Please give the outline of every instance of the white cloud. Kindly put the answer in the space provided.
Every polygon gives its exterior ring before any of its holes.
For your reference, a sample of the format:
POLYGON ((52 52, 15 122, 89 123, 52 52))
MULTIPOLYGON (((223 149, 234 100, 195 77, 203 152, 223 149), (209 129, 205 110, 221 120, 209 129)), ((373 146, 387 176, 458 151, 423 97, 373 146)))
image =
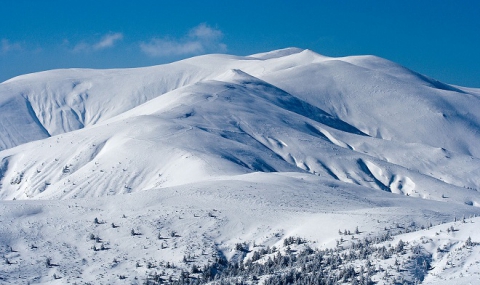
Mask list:
POLYGON ((76 44, 73 49, 73 52, 85 52, 90 50, 91 48, 92 47, 88 44, 84 42, 83 42, 76 44))
POLYGON ((112 47, 114 46, 116 42, 124 38, 122 33, 112 33, 106 35, 97 43, 92 47, 97 50, 112 47))
POLYGON ((174 40, 160 39, 153 39, 147 43, 140 43, 140 47, 143 52, 149 55, 154 57, 158 57, 174 55, 195 54, 203 52, 204 49, 201 43, 196 41, 178 42, 174 40))
POLYGON ((205 23, 201 23, 201 24, 197 26, 190 30, 189 35, 190 37, 195 38, 207 40, 216 40, 220 39, 223 35, 223 33, 219 30, 210 27, 205 23))
POLYGON ((147 42, 140 42, 140 49, 146 54, 153 57, 161 57, 199 54, 211 51, 226 51, 226 45, 220 41, 224 34, 219 30, 211 27, 204 23, 203 23, 191 29, 185 38, 181 39, 158 38, 154 38, 147 42))
MULTIPOLYGON (((123 39, 123 34, 121 33, 109 33, 105 35, 99 40, 99 41, 93 44, 83 41, 75 45, 72 50, 74 52, 88 52, 94 50, 101 50, 109 48, 114 47, 117 42, 123 39)), ((69 44, 69 40, 64 40, 64 44, 69 44)))
POLYGON ((22 48, 20 44, 21 43, 12 43, 7 39, 2 39, 0 42, 0 53, 6 53, 15 50, 21 50, 22 48))

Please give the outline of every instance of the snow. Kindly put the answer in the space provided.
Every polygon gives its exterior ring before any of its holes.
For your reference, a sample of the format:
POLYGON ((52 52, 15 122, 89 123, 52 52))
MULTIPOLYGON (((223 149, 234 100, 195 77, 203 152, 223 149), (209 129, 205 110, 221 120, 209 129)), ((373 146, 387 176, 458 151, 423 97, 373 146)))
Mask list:
POLYGON ((215 250, 223 250, 228 257, 237 242, 253 243, 260 245, 281 246, 283 238, 290 236, 301 236, 321 247, 333 246, 340 228, 354 229, 357 225, 365 234, 378 232, 397 223, 436 224, 454 220, 453 213, 480 214, 476 207, 461 206, 396 195, 324 179, 307 174, 286 173, 282 174, 256 173, 188 185, 94 199, 77 199, 41 201, 8 201, 2 203, 0 208, 1 218, 2 253, 14 264, 2 268, 10 277, 17 276, 26 281, 52 282, 53 273, 66 278, 60 282, 80 280, 87 282, 111 283, 118 279, 118 275, 125 274, 132 280, 133 276, 144 276, 145 265, 148 261, 181 264, 182 257, 188 253, 200 255, 198 262, 205 265, 215 250), (92 251, 91 246, 101 246, 88 238, 90 234, 98 235, 109 249, 102 251, 92 251), (47 269, 44 264, 47 257, 60 266, 47 269), (131 229, 142 235, 131 236, 131 229), (173 238, 169 235, 174 230, 178 236, 173 238), (119 265, 113 266, 113 259, 119 260, 119 265), (144 266, 135 268, 137 260, 144 266), (158 240, 158 232, 166 239, 158 240), (93 223, 96 217, 102 224, 93 223), (16 252, 8 253, 10 246, 16 252), (119 227, 112 229, 111 222, 119 227), (168 247, 162 250, 162 243, 168 247))
POLYGON ((235 249, 236 243, 283 248, 282 240, 292 235, 305 238, 313 248, 335 248, 339 230, 361 228, 361 237, 383 234, 386 228, 414 224, 432 228, 396 235, 393 244, 401 240, 420 244, 432 255, 434 267, 425 277, 425 284, 439 284, 453 278, 465 283, 478 281, 478 247, 462 247, 468 236, 478 236, 477 218, 451 223, 455 220, 480 214, 479 90, 445 84, 375 56, 326 57, 309 50, 289 48, 245 57, 225 55, 205 55, 169 64, 144 68, 101 70, 75 69, 55 70, 16 77, 0 84, 0 254, 6 262, 0 265, 0 284, 21 280, 25 283, 61 284, 78 282, 119 283, 123 274, 130 283, 141 283, 146 274, 154 271, 145 264, 151 262, 174 277, 190 265, 182 261, 185 255, 195 255, 195 262, 204 266, 219 254, 232 261, 244 258, 235 249), (166 262, 175 262, 177 269, 166 268, 166 262), (445 254, 436 250, 452 244, 445 254), (101 238, 100 242, 90 239, 90 233, 101 238), (48 257, 55 266, 44 266, 48 257), (458 231, 445 232, 452 224, 458 231), (103 245, 107 250, 92 250, 103 245), (93 223, 95 218, 106 223, 93 223))

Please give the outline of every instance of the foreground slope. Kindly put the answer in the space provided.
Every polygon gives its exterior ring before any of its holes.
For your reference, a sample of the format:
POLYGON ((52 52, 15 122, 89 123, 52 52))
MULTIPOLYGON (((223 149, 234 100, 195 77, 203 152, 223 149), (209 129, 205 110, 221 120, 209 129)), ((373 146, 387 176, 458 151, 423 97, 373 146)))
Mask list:
MULTIPOLYGON (((76 283, 121 284, 142 284, 147 276, 156 272, 166 281, 170 276, 177 281, 182 270, 190 272, 193 264, 200 268, 222 257, 232 261, 240 261, 245 257, 250 260, 254 252, 274 246, 284 252, 284 239, 291 237, 302 237, 313 248, 331 248, 341 239, 352 240, 351 236, 338 235, 339 230, 355 232, 356 226, 361 233, 355 234, 356 240, 398 232, 399 227, 404 230, 415 224, 412 229, 448 222, 480 213, 479 208, 401 196, 306 174, 292 173, 256 173, 186 185, 93 199, 79 199, 43 201, 8 201, 0 204, 0 252, 5 262, 0 263, 0 268, 3 273, 0 284, 9 284, 13 282, 56 284, 76 283), (250 252, 236 250, 238 244, 243 244, 250 252), (53 265, 45 266, 48 258, 53 265)), ((443 248, 446 241, 436 243, 443 248)), ((378 279, 382 279, 383 273, 378 271, 378 279)), ((461 235, 469 235, 460 230, 461 235)), ((431 235, 426 232, 418 235, 431 235)), ((435 272, 442 272, 438 267, 435 272)))

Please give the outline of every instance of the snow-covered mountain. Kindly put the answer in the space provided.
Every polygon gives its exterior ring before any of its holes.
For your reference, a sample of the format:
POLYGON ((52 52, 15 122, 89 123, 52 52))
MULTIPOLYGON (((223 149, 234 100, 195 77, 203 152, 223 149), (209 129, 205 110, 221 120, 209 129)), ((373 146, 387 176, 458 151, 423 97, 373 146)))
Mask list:
MULTIPOLYGON (((66 280, 120 284, 119 276, 126 273, 130 282, 162 268, 177 280, 179 270, 192 265, 189 260, 174 270, 162 263, 157 269, 131 266, 132 261, 148 260, 138 247, 151 248, 151 262, 182 262, 182 256, 192 253, 200 266, 213 261, 205 255, 221 255, 231 262, 250 258, 255 250, 245 255, 229 250, 236 244, 245 242, 261 246, 281 246, 284 238, 295 235, 309 240, 312 247, 325 248, 334 246, 340 228, 362 228, 361 238, 383 234, 388 229, 413 224, 412 230, 479 214, 480 196, 480 90, 447 85, 375 56, 327 57, 308 50, 291 48, 249 56, 206 55, 164 65, 144 68, 105 70, 70 69, 49 71, 16 77, 0 84, 0 198, 5 201, 0 203, 0 252, 8 262, 1 267, 8 273, 0 282, 11 283, 16 273, 27 281, 64 284, 66 280), (93 251, 85 229, 107 241, 108 251, 93 251), (40 262, 48 256, 63 263, 46 267, 40 262), (122 227, 109 227, 91 221, 96 217, 122 227), (177 232, 167 241, 156 235, 177 232), (115 258, 122 266, 109 264, 115 258), (66 279, 52 279, 53 273, 66 279)), ((453 277, 436 270, 435 277, 406 270, 405 281, 453 277)), ((371 276, 377 282, 390 283, 378 273, 371 276)))

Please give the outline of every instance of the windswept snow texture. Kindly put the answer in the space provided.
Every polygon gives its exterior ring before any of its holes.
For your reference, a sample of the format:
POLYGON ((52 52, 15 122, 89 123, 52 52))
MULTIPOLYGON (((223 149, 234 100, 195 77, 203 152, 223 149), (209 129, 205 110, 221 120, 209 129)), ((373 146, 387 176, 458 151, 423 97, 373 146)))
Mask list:
MULTIPOLYGON (((0 276, 0 283, 8 284, 16 274, 31 283, 74 281, 116 283, 125 271, 130 281, 149 272, 129 264, 140 259, 143 254, 131 252, 138 246, 161 248, 162 254, 152 253, 152 261, 180 262, 183 254, 199 251, 207 255, 215 253, 237 261, 244 258, 228 251, 237 242, 254 242, 260 245, 281 245, 282 238, 295 234, 313 241, 312 246, 327 247, 334 245, 338 227, 353 228, 359 223, 373 236, 398 223, 437 224, 480 213, 480 90, 448 85, 375 56, 327 57, 308 50, 289 48, 250 56, 204 55, 169 64, 144 68, 101 70, 75 69, 55 70, 16 77, 0 84, 0 200, 0 253, 7 259, 0 272, 9 272, 7 277, 0 276), (108 240, 109 251, 91 252, 84 227, 108 240), (96 215, 121 226, 120 240, 116 241, 116 228, 101 231, 89 221, 96 215), (52 260, 65 259, 65 264, 41 269, 40 263, 52 248, 58 250, 52 260), (178 240, 164 249, 154 235, 179 232, 178 240), (145 232, 145 236, 129 235, 132 229, 145 232), (114 277, 97 268, 108 265, 114 277), (66 237, 47 242, 66 230, 66 237), (42 244, 37 248, 28 250, 29 244, 42 244), (77 245, 69 240, 82 240, 85 244, 77 245), (9 251, 9 246, 19 249, 18 254, 9 251), (123 265, 109 265, 114 258, 123 265), (331 230, 318 228, 325 222, 331 230), (66 279, 51 279, 53 273, 66 279)), ((454 269, 423 276, 427 282, 438 282, 447 272, 461 273, 454 269)), ((199 264, 207 264, 209 259, 198 257, 199 264)), ((434 255, 442 263, 448 257, 434 255)), ((171 276, 178 277, 178 272, 169 269, 171 276)))

